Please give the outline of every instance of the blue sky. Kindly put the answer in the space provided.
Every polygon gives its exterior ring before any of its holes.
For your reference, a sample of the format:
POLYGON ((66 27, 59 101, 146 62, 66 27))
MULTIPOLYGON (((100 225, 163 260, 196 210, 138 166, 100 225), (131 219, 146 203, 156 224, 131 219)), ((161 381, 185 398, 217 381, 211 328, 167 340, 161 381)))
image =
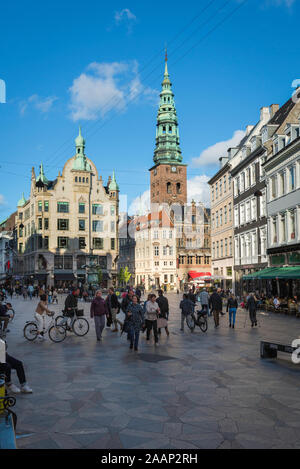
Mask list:
POLYGON ((189 196, 208 201, 207 179, 217 170, 216 158, 241 136, 246 126, 258 120, 260 107, 275 103, 283 104, 292 94, 292 81, 300 78, 298 24, 300 9, 299 0, 244 0, 185 1, 161 2, 116 1, 112 3, 87 0, 40 2, 29 0, 2 3, 0 21, 0 78, 6 82, 6 103, 0 103, 1 175, 0 200, 0 220, 14 211, 22 192, 28 197, 31 167, 43 162, 48 179, 54 179, 66 160, 74 155, 74 141, 80 123, 86 142, 86 153, 95 163, 104 180, 115 170, 122 194, 127 194, 129 204, 136 206, 136 196, 146 200, 155 141, 155 130, 158 96, 163 75, 165 42, 168 46, 169 68, 177 109, 184 162, 188 163, 189 196))

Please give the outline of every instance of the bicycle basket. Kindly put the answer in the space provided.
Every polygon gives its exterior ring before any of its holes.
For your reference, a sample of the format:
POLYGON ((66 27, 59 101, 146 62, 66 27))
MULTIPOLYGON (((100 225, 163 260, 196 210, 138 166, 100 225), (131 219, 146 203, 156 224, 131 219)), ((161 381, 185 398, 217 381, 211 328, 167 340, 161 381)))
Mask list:
POLYGON ((77 309, 76 315, 79 316, 84 316, 84 310, 83 309, 79 309, 78 311, 77 309))

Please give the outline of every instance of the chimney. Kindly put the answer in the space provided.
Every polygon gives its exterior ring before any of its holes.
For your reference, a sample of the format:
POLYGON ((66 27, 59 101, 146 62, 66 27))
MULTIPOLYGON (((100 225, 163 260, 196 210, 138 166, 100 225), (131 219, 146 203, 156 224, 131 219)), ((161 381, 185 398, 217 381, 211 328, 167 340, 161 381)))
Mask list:
POLYGON ((248 136, 254 127, 254 125, 247 125, 246 130, 246 136, 248 136))
POLYGON ((260 110, 260 121, 267 121, 272 117, 271 115, 271 111, 270 107, 262 107, 260 110))
POLYGON ((270 105, 270 118, 272 118, 279 109, 279 104, 274 104, 270 105))

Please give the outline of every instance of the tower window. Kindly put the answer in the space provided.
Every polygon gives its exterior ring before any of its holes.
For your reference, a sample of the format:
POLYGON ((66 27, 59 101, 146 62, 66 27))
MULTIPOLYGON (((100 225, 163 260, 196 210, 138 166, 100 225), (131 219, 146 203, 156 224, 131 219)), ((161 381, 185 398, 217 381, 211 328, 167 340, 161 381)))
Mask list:
POLYGON ((78 180, 77 175, 75 178, 75 182, 79 181, 78 180))
POLYGON ((83 184, 85 182, 85 178, 83 176, 82 180, 83 184))
POLYGON ((166 126, 163 126, 163 132, 165 135, 166 131, 166 126))
POLYGON ((78 148, 78 153, 80 153, 80 148, 78 148))
POLYGON ((170 102, 170 97, 168 97, 168 102, 170 102))
POLYGON ((172 191, 171 190, 171 184, 169 181, 167 184, 167 192, 169 195, 172 191))
POLYGON ((169 126, 169 133, 172 133, 172 128, 173 127, 169 126))
POLYGON ((81 182, 81 177, 79 177, 79 182, 81 182))
POLYGON ((181 192, 181 185, 182 184, 178 183, 177 182, 176 187, 177 194, 180 194, 181 192))

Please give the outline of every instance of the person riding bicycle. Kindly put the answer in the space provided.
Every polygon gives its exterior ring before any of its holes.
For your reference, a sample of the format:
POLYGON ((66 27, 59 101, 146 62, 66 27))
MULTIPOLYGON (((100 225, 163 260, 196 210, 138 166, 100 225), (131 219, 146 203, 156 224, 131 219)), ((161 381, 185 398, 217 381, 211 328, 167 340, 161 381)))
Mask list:
POLYGON ((65 301, 65 306, 64 313, 66 313, 68 312, 71 316, 72 312, 78 308, 78 297, 80 293, 80 289, 78 288, 76 289, 74 289, 67 297, 65 301))
POLYGON ((40 296, 40 301, 37 306, 35 314, 35 319, 37 320, 38 326, 38 339, 42 340, 44 337, 45 318, 45 314, 51 316, 54 314, 48 309, 46 299, 47 301, 47 296, 44 294, 40 296))
POLYGON ((11 303, 7 303, 5 304, 0 304, 0 322, 3 323, 2 330, 3 335, 10 331, 7 328, 10 318, 9 310, 13 309, 11 303))
MULTIPOLYGON (((204 313, 208 315, 209 315, 209 295, 206 289, 207 288, 204 288, 199 295, 199 300, 201 304, 202 309, 201 309, 200 313, 204 313)), ((199 312, 198 315, 199 317, 199 312)))

